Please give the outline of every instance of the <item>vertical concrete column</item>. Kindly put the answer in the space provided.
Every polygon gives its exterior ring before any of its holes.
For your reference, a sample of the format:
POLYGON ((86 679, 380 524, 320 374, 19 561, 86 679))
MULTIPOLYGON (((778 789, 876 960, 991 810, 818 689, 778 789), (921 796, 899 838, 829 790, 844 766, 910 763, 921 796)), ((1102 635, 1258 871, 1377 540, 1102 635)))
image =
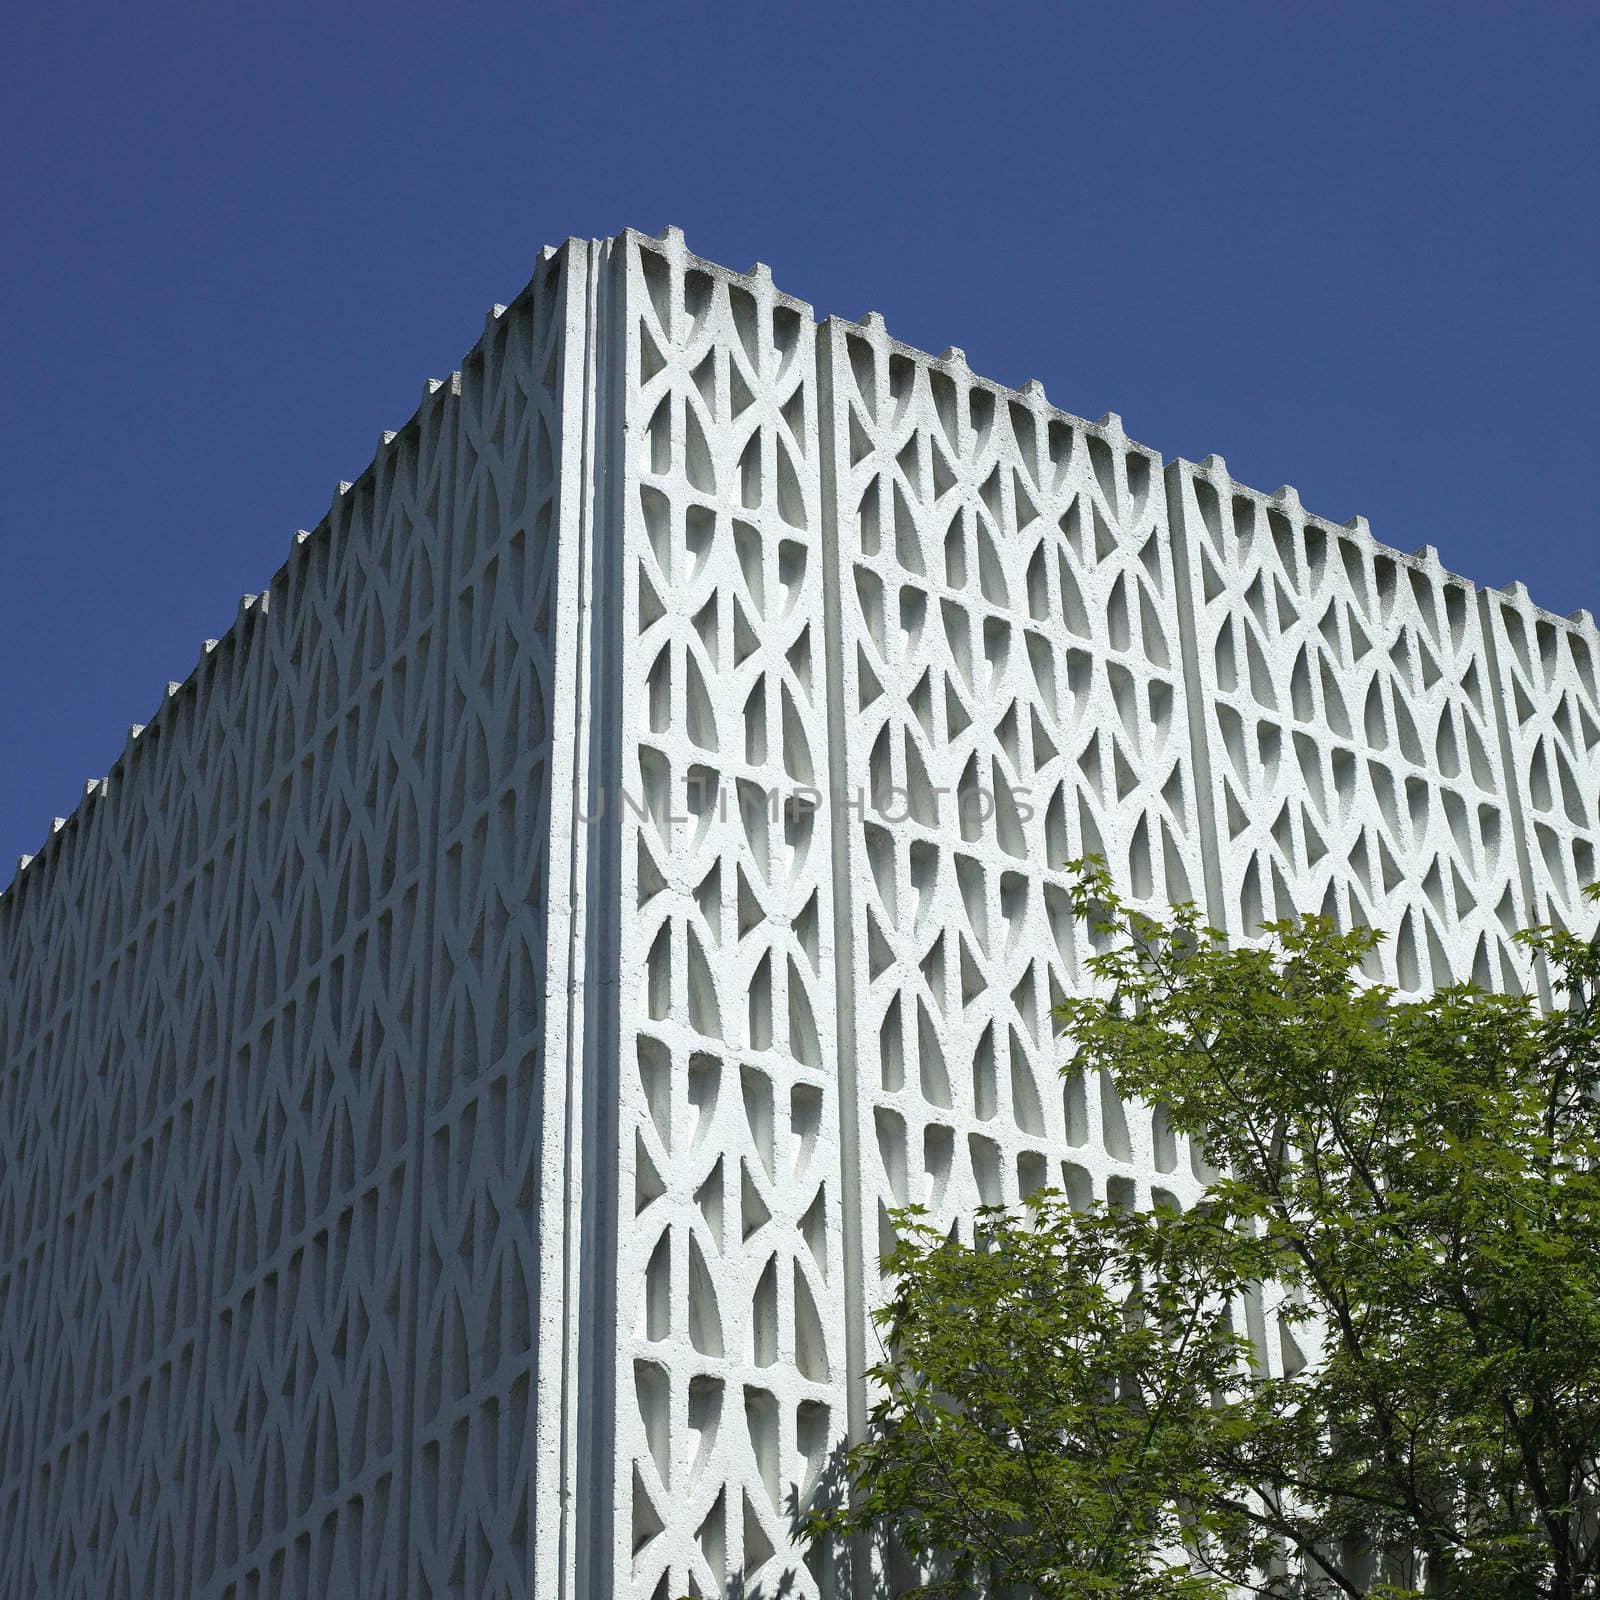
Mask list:
POLYGON ((740 276, 693 257, 673 231, 657 239, 622 235, 613 341, 621 369, 616 457, 608 462, 622 547, 615 668, 621 678, 618 866, 617 1425, 614 1579, 606 1592, 639 1596, 719 1595, 734 1578, 775 1584, 788 1566, 795 1595, 817 1595, 821 1578, 788 1549, 788 1526, 844 1430, 846 1391, 830 825, 817 394, 810 308, 776 291, 765 268, 740 276))

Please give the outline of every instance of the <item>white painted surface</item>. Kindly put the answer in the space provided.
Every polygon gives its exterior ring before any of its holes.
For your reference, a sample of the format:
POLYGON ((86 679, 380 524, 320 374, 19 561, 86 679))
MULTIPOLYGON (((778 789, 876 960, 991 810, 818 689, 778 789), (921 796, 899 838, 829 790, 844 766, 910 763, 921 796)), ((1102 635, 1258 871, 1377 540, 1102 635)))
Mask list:
POLYGON ((23 869, 0 909, 0 1595, 504 1595, 845 1594, 853 1577, 832 1558, 804 1565, 786 1532, 862 1411, 887 1207, 918 1199, 948 1219, 1047 1182, 1120 1201, 1197 1192, 1193 1154, 1103 1085, 1062 1078, 1047 1008, 1085 981, 1060 863, 1099 850, 1135 899, 1197 898, 1234 935, 1293 905, 1394 928, 1380 970, 1407 988, 1460 977, 1539 984, 1506 932, 1534 916, 1574 922, 1600 846, 1600 638, 1586 613, 1564 620, 1406 556, 1231 481, 1222 462, 1164 464, 1109 417, 1094 425, 891 340, 879 319, 819 324, 761 268, 744 277, 698 260, 675 231, 563 246, 334 506, 23 869))

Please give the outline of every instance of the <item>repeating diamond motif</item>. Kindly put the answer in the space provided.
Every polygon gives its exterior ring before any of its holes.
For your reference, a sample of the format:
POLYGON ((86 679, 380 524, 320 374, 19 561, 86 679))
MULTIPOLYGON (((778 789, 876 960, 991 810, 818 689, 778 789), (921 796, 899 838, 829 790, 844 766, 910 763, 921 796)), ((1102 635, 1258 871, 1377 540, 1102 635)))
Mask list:
POLYGON ((660 1599, 722 1595, 737 1577, 754 1593, 816 1595, 819 1572, 785 1556, 789 1521, 844 1430, 845 1360, 830 832, 815 365, 810 309, 777 293, 764 272, 744 281, 686 254, 676 235, 658 243, 627 236, 624 257, 628 372, 624 420, 624 724, 628 740, 621 813, 622 1079, 619 1143, 618 1514, 616 1592, 660 1599))
POLYGON ((1600 875, 1600 633, 1587 610, 1563 619, 1534 606, 1522 584, 1500 591, 1483 591, 1479 602, 1499 670, 1502 736, 1517 803, 1528 811, 1522 840, 1538 919, 1577 929, 1585 925, 1581 889, 1600 875))
POLYGON ((1183 1195, 1196 1183, 1159 1119, 1121 1101, 1110 1084, 1063 1076, 1049 1008, 1085 983, 1083 939, 1071 916, 1067 860, 1098 852, 1141 902, 1196 898, 1202 883, 1171 552, 1158 460, 1126 439, 1115 417, 1094 426, 1051 409, 1037 388, 1015 396, 971 376, 958 351, 935 360, 889 340, 878 320, 824 327, 836 472, 841 722, 849 726, 846 785, 863 803, 845 841, 853 899, 847 987, 859 1127, 862 1301, 875 1302, 878 1257, 892 1243, 891 1208, 915 1202, 950 1220, 1053 1184, 1076 1198, 1149 1204, 1152 1187, 1183 1195))
POLYGON ((6 1163, 5 1436, 8 1589, 13 1594, 525 1594, 532 1549, 541 1092, 547 914, 560 265, 552 261, 448 384, 437 386, 256 600, 62 833, 51 894, 9 897, 6 1081, 19 1160, 6 1163))
POLYGON ((1274 918, 1317 909, 1345 926, 1381 927, 1390 936, 1373 956, 1373 975, 1411 992, 1468 976, 1484 986, 1522 992, 1531 979, 1526 959, 1509 935, 1532 920, 1518 862, 1494 708, 1498 688, 1485 652, 1472 586, 1442 569, 1431 547, 1408 558, 1378 545, 1360 522, 1340 528, 1305 514, 1292 488, 1267 497, 1233 483, 1219 459, 1198 467, 1178 461, 1167 470, 1194 625, 1198 741, 1219 832, 1212 897, 1220 925, 1241 936, 1274 918))
POLYGON ((51 879, 27 878, 8 895, 0 1175, 0 1440, 4 1440, 0 1580, 6 1595, 91 1596, 182 1591, 188 1547, 185 1493, 200 1361, 214 1159, 221 1137, 233 969, 226 955, 237 931, 237 888, 253 758, 249 711, 265 608, 250 600, 229 638, 209 652, 189 685, 172 687, 154 724, 132 735, 121 759, 52 840, 51 879))
MULTIPOLYGON (((1080 1203, 1192 1202, 1209 1173, 1161 1114, 1072 1069, 1049 1013, 1086 984, 1093 937, 1071 920, 1067 859, 1097 853, 1138 904, 1192 899, 1236 939, 1298 909, 1389 929, 1372 973, 1414 992, 1457 977, 1551 997, 1508 935, 1538 918, 1580 927, 1600 845, 1600 636, 1587 612, 1563 619, 1411 556, 1232 481, 1221 459, 1165 464, 1109 416, 1093 424, 890 338, 881 318, 819 323, 761 267, 740 275, 696 257, 672 229, 546 250, 533 281, 306 536, 0 897, 0 1597, 71 1596, 841 1597, 899 1573, 892 1552, 805 1551, 795 1518, 838 1484, 837 1447, 862 1426, 893 1207, 922 1202, 946 1227, 1049 1183, 1080 1203)), ((1239 1312, 1269 1367, 1299 1358, 1260 1295, 1239 1312)))

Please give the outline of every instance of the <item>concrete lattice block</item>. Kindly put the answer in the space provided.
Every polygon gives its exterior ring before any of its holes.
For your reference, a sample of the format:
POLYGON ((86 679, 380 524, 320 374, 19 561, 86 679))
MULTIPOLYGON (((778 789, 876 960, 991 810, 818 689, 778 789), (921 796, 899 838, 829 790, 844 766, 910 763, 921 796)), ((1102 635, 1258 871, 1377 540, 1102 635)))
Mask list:
POLYGON ((1291 491, 1268 497, 1233 482, 1219 464, 1208 469, 1178 460, 1167 468, 1167 490, 1182 570, 1196 711, 1193 728, 1197 764, 1217 830, 1207 891, 1217 925, 1241 937, 1295 911, 1320 911, 1344 926, 1373 926, 1390 934, 1372 961, 1373 975, 1413 991, 1468 975, 1487 987, 1525 988, 1530 965, 1509 934, 1533 919, 1517 853, 1496 719, 1497 685, 1485 652, 1473 587, 1440 567, 1435 553, 1402 556, 1375 543, 1361 518, 1342 528, 1306 514, 1291 491))
MULTIPOLYGON (((1587 612, 1566 619, 1377 544, 1361 518, 1341 527, 1233 482, 1221 457, 1166 464, 1110 414, 1093 424, 974 375, 956 347, 935 358, 894 341, 881 316, 820 323, 761 266, 740 275, 698 258, 675 229, 547 248, 532 281, 396 431, 158 707, 0 897, 0 1594, 636 1596, 863 1593, 874 1575, 792 1541, 794 1515, 837 1484, 837 1448, 863 1426, 890 1209, 918 1201, 947 1226, 1050 1183, 1080 1202, 1193 1201, 1209 1174, 1161 1115, 1069 1070, 1049 1011, 1090 982, 1064 862, 1098 853, 1136 903, 1194 900, 1234 938, 1300 909, 1389 930, 1373 973, 1414 992, 1456 977, 1544 993, 1509 932, 1539 918, 1579 925, 1600 842, 1600 639, 1587 612)), ((1265 1298, 1245 1310, 1268 1366, 1293 1358, 1265 1298)))

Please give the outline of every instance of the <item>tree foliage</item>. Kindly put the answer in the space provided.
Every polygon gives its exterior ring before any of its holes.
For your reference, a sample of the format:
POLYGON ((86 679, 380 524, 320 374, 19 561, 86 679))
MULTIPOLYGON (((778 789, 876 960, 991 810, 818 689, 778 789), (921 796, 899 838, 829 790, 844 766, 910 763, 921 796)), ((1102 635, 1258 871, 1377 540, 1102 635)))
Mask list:
POLYGON ((1188 1213, 1075 1212, 1049 1191, 1021 1211, 984 1210, 964 1244, 914 1211, 901 1214, 871 1430, 850 1453, 851 1508, 815 1517, 812 1531, 891 1535, 922 1567, 917 1594, 999 1593, 1013 1585, 1055 1600, 1106 1595, 1194 1600, 1240 1585, 1270 1595, 1448 1595, 1481 1599, 1600 1596, 1600 952, 1571 933, 1543 928, 1520 936, 1552 984, 1555 1008, 1457 986, 1411 1000, 1360 975, 1378 936, 1313 918, 1270 925, 1261 943, 1233 949, 1188 906, 1161 920, 1126 908, 1097 864, 1079 863, 1077 913, 1096 924, 1095 991, 1058 1011, 1074 1069, 1108 1072, 1121 1092, 1158 1106, 1222 1174, 1188 1213), (1250 1297, 1276 1314, 1247 1322, 1240 1309, 1250 1297))

